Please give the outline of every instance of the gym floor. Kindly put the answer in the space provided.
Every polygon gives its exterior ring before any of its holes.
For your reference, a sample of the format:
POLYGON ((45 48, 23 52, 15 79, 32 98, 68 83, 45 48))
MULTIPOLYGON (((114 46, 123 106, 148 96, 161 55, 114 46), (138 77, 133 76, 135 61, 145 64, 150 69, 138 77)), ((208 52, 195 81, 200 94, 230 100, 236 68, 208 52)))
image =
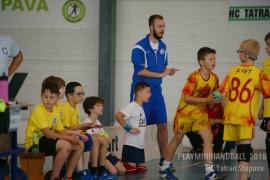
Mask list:
MULTIPOLYGON (((175 175, 181 180, 203 180, 205 171, 204 164, 201 158, 192 158, 190 153, 182 153, 176 155, 173 160, 173 163, 176 169, 175 175), (192 159, 197 159, 193 161, 192 159)), ((269 174, 265 151, 255 151, 253 157, 250 168, 251 174, 251 180, 267 180, 269 174)), ((159 171, 158 164, 159 160, 155 159, 147 162, 147 171, 144 173, 139 173, 131 175, 122 175, 118 176, 118 180, 157 180, 161 178, 159 178, 158 169, 159 171)), ((222 174, 226 176, 226 180, 238 180, 238 173, 236 169, 237 165, 237 160, 225 160, 229 156, 225 156, 225 159, 219 160, 214 161, 216 171, 218 168, 222 174)), ((44 173, 51 169, 52 161, 52 157, 46 157, 44 168, 44 173)), ((235 158, 235 156, 231 156, 229 157, 235 158)))
MULTIPOLYGON (((199 160, 185 160, 188 158, 183 156, 179 158, 181 156, 177 156, 173 159, 173 163, 176 169, 175 173, 178 178, 182 180, 204 180, 204 165, 203 161, 199 160)), ((267 161, 265 158, 265 151, 256 151, 253 158, 255 159, 251 161, 250 171, 251 169, 251 179, 258 180, 267 180, 268 176, 268 168, 267 161)), ((140 173, 133 175, 125 175, 119 176, 118 180, 155 180, 159 179, 158 170, 158 164, 159 160, 152 160, 147 162, 147 166, 148 170, 144 173, 140 173)), ((219 168, 221 173, 226 176, 226 180, 238 180, 238 173, 235 168, 237 167, 237 160, 216 160, 215 163, 215 168, 217 169, 219 168)), ((185 156, 189 156, 186 153, 185 156)))

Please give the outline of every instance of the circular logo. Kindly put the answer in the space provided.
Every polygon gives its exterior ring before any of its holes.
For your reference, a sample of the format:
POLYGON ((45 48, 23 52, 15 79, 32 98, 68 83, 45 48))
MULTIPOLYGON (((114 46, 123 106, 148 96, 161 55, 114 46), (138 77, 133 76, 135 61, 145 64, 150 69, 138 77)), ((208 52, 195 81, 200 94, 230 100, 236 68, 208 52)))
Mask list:
POLYGON ((9 54, 8 53, 8 51, 6 47, 2 48, 2 53, 5 55, 9 54))
POLYGON ((79 22, 84 18, 86 10, 85 5, 79 0, 68 0, 68 2, 67 0, 63 6, 62 11, 62 12, 65 19, 70 22, 75 23, 79 22))

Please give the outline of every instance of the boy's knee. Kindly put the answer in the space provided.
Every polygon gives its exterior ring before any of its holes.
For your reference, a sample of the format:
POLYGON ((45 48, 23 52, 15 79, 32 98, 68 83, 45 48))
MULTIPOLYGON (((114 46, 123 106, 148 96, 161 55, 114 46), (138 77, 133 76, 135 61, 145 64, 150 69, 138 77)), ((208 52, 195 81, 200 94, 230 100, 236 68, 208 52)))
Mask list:
POLYGON ((99 139, 100 144, 104 145, 108 145, 108 141, 107 141, 106 137, 100 136, 99 139))
POLYGON ((72 151, 72 146, 70 142, 63 140, 59 140, 58 143, 59 143, 58 146, 60 150, 71 151, 72 151))
POLYGON ((212 145, 213 143, 213 138, 212 134, 203 138, 203 144, 206 145, 212 145))
POLYGON ((99 139, 98 141, 98 137, 93 135, 92 138, 93 145, 94 143, 98 143, 99 139))
POLYGON ((178 144, 182 139, 182 137, 183 135, 179 133, 175 133, 173 138, 178 144))

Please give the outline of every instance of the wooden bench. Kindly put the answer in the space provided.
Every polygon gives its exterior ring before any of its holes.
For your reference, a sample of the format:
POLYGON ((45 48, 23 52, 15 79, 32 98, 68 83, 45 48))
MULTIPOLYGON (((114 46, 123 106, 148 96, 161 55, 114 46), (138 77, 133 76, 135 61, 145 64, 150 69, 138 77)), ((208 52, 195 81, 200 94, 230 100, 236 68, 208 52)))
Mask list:
POLYGON ((44 153, 31 153, 27 152, 29 153, 21 153, 19 154, 21 167, 27 175, 28 176, 28 180, 42 180, 44 179, 43 170, 43 166, 45 161, 45 157, 44 153))

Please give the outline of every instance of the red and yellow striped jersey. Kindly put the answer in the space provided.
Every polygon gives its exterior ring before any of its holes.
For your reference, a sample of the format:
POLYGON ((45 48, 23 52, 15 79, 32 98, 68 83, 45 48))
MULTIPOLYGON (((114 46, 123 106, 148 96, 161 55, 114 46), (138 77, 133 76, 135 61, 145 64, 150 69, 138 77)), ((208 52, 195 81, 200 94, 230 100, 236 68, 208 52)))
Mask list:
MULTIPOLYGON (((266 58, 263 62, 263 70, 266 75, 267 75, 268 79, 270 79, 270 57, 266 58)), ((270 117, 270 98, 266 98, 268 99, 264 99, 264 104, 263 117, 270 117)))
POLYGON ((229 72, 222 83, 219 89, 222 95, 226 96, 224 111, 224 124, 230 124, 241 125, 253 127, 257 118, 257 114, 259 106, 258 106, 260 94, 261 91, 264 97, 270 97, 270 82, 267 77, 265 73, 261 69, 254 65, 238 65, 232 68, 231 68, 229 72))
POLYGON ((175 117, 176 118, 186 117, 189 118, 191 117, 196 119, 197 116, 198 118, 202 116, 202 114, 207 114, 206 105, 202 103, 200 104, 193 104, 187 103, 184 99, 184 94, 195 97, 200 97, 198 98, 207 97, 213 92, 213 90, 217 89, 219 84, 217 75, 212 72, 210 74, 208 79, 204 79, 201 74, 199 69, 189 75, 182 91, 182 95, 180 99, 175 117))

